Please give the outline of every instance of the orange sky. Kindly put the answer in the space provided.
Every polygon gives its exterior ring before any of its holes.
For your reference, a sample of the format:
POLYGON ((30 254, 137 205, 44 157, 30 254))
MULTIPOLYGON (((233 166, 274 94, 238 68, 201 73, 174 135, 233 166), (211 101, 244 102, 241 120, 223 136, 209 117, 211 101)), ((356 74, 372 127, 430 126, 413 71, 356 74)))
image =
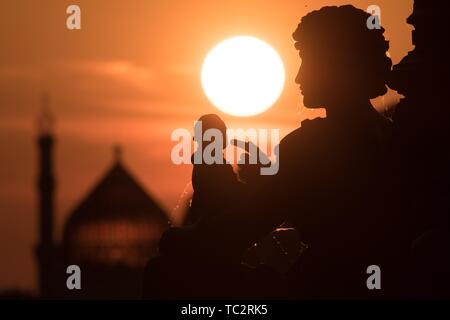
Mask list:
MULTIPOLYGON (((37 222, 35 185, 36 177, 36 117, 39 111, 40 96, 45 91, 50 93, 52 110, 57 119, 56 171, 57 179, 56 202, 58 233, 69 212, 112 163, 112 144, 123 144, 125 162, 138 179, 168 211, 172 210, 181 191, 190 178, 190 166, 174 166, 170 159, 170 133, 177 128, 191 128, 194 120, 204 113, 216 112, 223 117, 229 127, 281 128, 282 135, 297 127, 307 112, 299 113, 301 98, 293 81, 299 63, 291 35, 303 15, 324 5, 338 5, 350 3, 364 9, 371 4, 380 5, 382 12, 381 21, 391 42, 390 54, 395 64, 411 49, 411 27, 404 22, 412 10, 412 0, 338 1, 272 0, 183 1, 177 0, 97 0, 93 1, 27 0, 0 3, 0 144, 0 288, 15 287, 35 290, 35 267, 32 249, 37 237, 37 222), (209 103, 202 92, 199 77, 201 64, 208 50, 224 38, 242 34, 256 36, 270 43, 281 55, 286 67, 286 86, 280 99, 270 110, 260 116, 240 119, 222 114, 209 103), (82 29, 77 31, 66 30, 66 6, 77 3, 81 8, 82 29)), ((392 93, 386 100, 396 99, 392 93)))

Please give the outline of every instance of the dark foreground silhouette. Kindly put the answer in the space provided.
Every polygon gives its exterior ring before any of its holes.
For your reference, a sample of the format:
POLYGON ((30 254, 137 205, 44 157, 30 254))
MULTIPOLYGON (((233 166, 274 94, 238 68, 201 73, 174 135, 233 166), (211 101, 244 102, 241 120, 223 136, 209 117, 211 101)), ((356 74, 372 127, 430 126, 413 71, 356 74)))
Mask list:
MULTIPOLYGON (((410 152, 406 147, 405 129, 381 116, 370 104, 370 100, 386 93, 392 64, 386 53, 390 47, 383 35, 384 29, 369 30, 366 26, 368 14, 351 6, 321 8, 304 16, 293 36, 302 61, 296 80, 304 97, 304 106, 311 108, 326 107, 327 118, 303 122, 300 128, 286 136, 279 145, 280 169, 276 176, 252 176, 239 190, 240 194, 218 210, 206 206, 202 210, 214 210, 214 214, 202 214, 200 221, 189 227, 169 230, 163 237, 160 244, 161 256, 148 263, 144 288, 144 298, 306 298, 310 299, 387 298, 400 298, 421 296, 410 287, 414 277, 433 296, 433 285, 437 271, 441 275, 440 279, 448 279, 447 253, 443 252, 448 246, 448 219, 440 227, 438 218, 430 217, 433 228, 426 234, 417 222, 424 213, 408 205, 409 198, 419 196, 417 191, 407 186, 409 181, 422 176, 417 171, 404 172, 402 162, 410 152), (244 251, 284 222, 294 226, 308 247, 288 273, 281 277, 267 267, 249 268, 241 263, 244 251), (369 276, 366 269, 372 265, 380 267, 382 274, 382 290, 369 290, 366 283, 369 276), (413 243, 414 236, 423 235, 413 243)), ((420 182, 429 185, 438 180, 432 189, 438 192, 441 200, 449 198, 440 174, 436 174, 439 179, 432 181, 426 175, 420 182)), ((448 144, 446 152, 439 148, 428 154, 439 163, 448 162, 448 144)), ((232 188, 235 182, 210 180, 209 185, 232 188)), ((437 206, 441 215, 447 217, 448 201, 437 206)), ((431 193, 418 197, 421 204, 434 200, 431 193)), ((241 166, 241 173, 248 178, 253 171, 247 166, 241 166)), ((437 297, 445 296, 445 290, 438 289, 437 297)), ((439 169, 448 173, 448 167, 441 165, 439 169)))
POLYGON ((450 75, 448 35, 450 31, 450 27, 446 21, 446 14, 450 9, 450 1, 437 1, 415 0, 413 12, 406 22, 414 26, 412 40, 415 47, 398 65, 394 66, 389 82, 389 86, 405 96, 396 108, 393 115, 394 129, 395 158, 397 162, 396 173, 398 177, 397 195, 401 204, 401 210, 408 213, 408 238, 412 240, 411 246, 412 260, 410 266, 410 275, 408 290, 412 298, 443 298, 450 299, 450 269, 449 172, 450 155, 449 142, 449 131, 450 109, 447 91, 450 87, 450 75))

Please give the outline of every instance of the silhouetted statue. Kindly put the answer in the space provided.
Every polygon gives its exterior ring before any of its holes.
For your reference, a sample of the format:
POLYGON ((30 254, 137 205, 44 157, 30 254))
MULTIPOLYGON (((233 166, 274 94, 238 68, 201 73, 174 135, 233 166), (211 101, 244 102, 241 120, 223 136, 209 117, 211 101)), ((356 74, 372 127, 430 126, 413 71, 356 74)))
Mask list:
MULTIPOLYGON (((327 118, 303 122, 300 128, 286 136, 279 145, 280 162, 278 175, 248 177, 247 192, 242 194, 240 205, 231 210, 204 217, 201 225, 187 236, 178 235, 178 245, 171 248, 176 256, 198 260, 208 266, 211 248, 217 253, 214 258, 218 265, 229 266, 230 257, 234 257, 286 221, 297 229, 308 248, 290 271, 287 291, 294 298, 348 298, 393 297, 398 295, 403 284, 399 272, 404 254, 404 244, 397 235, 403 234, 401 216, 392 208, 391 189, 390 144, 393 125, 372 107, 370 100, 386 93, 386 83, 392 64, 387 54, 389 46, 383 35, 384 29, 369 30, 366 25, 369 14, 352 6, 323 7, 303 17, 293 36, 302 61, 296 80, 304 96, 304 106, 312 108, 325 107, 327 118), (373 264, 382 269, 382 290, 367 290, 367 268, 373 264)), ((234 273, 232 268, 224 268, 220 274, 220 280, 235 280, 240 273, 234 273)), ((270 287, 268 279, 262 286, 270 287)), ((247 289, 244 283, 240 289, 247 289)))
POLYGON ((351 298, 390 297, 398 295, 402 285, 400 269, 396 258, 402 256, 404 243, 397 236, 401 227, 401 217, 391 210, 391 190, 390 143, 393 125, 372 107, 370 100, 386 93, 386 83, 392 63, 387 54, 389 43, 383 38, 384 28, 369 30, 366 26, 368 13, 350 6, 326 7, 311 13, 303 18, 293 36, 302 61, 296 80, 304 97, 304 106, 311 108, 325 107, 327 118, 303 122, 301 127, 284 138, 280 145, 280 172, 272 181, 271 193, 277 195, 275 206, 279 208, 300 232, 303 240, 310 246, 291 273, 300 297, 315 298, 351 298), (383 291, 369 291, 366 285, 367 276, 366 269, 371 265, 379 265, 383 275, 383 291))
MULTIPOLYGON (((301 127, 284 138, 280 144, 280 169, 278 175, 253 179, 255 188, 259 187, 259 193, 252 198, 249 207, 235 215, 219 216, 209 219, 207 226, 211 234, 216 235, 213 230, 226 229, 229 235, 228 247, 221 248, 222 252, 240 245, 245 247, 261 238, 287 219, 299 232, 309 248, 290 272, 293 297, 318 298, 342 298, 379 296, 379 292, 369 291, 366 286, 368 265, 378 265, 383 271, 383 297, 395 294, 397 271, 394 257, 400 256, 400 245, 395 242, 400 222, 390 209, 390 191, 389 142, 391 138, 391 123, 380 115, 370 104, 370 100, 387 92, 385 84, 391 67, 391 60, 387 57, 388 43, 383 36, 384 29, 369 30, 365 25, 370 14, 350 6, 326 7, 305 16, 293 35, 303 63, 296 79, 303 93, 305 106, 312 108, 325 107, 327 112, 327 118, 303 122, 301 127)), ((218 239, 215 244, 225 243, 218 239)))

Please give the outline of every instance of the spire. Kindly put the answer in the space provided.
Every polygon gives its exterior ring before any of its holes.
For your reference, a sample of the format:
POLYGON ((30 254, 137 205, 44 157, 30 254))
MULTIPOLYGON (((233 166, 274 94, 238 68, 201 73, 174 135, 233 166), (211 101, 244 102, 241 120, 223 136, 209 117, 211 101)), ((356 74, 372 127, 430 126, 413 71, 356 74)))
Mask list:
POLYGON ((113 153, 114 161, 116 162, 120 162, 122 160, 123 150, 122 146, 118 144, 113 147, 113 153))
POLYGON ((38 128, 40 136, 51 135, 54 125, 54 119, 52 113, 51 115, 50 106, 50 97, 48 93, 44 93, 42 96, 41 101, 41 111, 39 116, 38 117, 38 128))

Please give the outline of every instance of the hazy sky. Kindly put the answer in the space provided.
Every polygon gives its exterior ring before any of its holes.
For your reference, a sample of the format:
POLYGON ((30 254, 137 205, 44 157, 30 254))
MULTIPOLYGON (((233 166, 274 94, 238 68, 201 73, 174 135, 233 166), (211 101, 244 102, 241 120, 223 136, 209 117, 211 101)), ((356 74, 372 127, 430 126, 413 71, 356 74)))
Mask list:
POLYGON ((293 80, 300 62, 291 37, 301 17, 310 11, 325 5, 351 4, 364 9, 373 3, 381 7, 381 20, 391 44, 390 54, 395 64, 411 49, 411 27, 405 21, 412 10, 412 0, 331 1, 277 0, 270 1, 252 0, 203 1, 197 0, 96 0, 74 1, 52 0, 17 0, 0 3, 0 221, 0 288, 16 287, 34 290, 36 285, 33 247, 37 239, 36 184, 36 118, 40 108, 40 97, 44 91, 51 94, 51 108, 57 120, 56 131, 57 141, 55 153, 57 182, 56 202, 58 235, 67 215, 111 165, 113 144, 120 143, 124 149, 124 161, 138 179, 168 211, 172 210, 179 195, 190 178, 190 166, 174 166, 170 160, 171 143, 169 134, 176 128, 191 128, 194 120, 204 113, 216 112, 222 116, 230 127, 257 127, 280 128, 284 134, 297 127, 304 114, 299 114, 301 99, 293 80), (281 55, 287 72, 286 85, 280 100, 264 115, 240 119, 222 114, 209 103, 202 92, 200 82, 200 67, 207 52, 218 42, 233 35, 253 35, 270 43, 281 55), (72 31, 66 29, 66 7, 77 3, 81 8, 82 30, 72 31))

